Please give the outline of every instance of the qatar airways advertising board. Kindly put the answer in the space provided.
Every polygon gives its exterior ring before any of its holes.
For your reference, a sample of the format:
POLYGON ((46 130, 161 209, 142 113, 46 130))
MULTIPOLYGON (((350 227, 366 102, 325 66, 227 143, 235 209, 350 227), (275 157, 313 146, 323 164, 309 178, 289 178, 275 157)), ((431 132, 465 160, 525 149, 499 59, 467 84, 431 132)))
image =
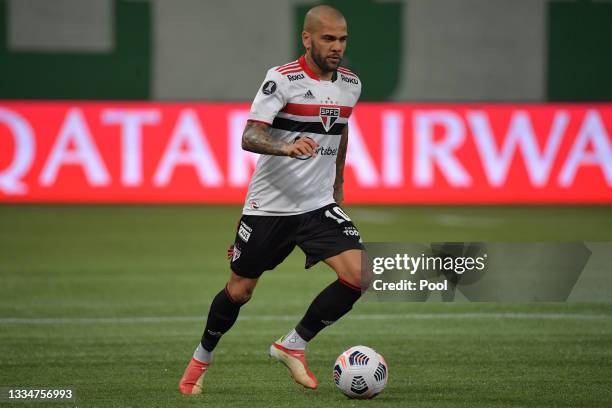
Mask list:
MULTIPOLYGON (((349 121, 349 141, 345 171, 345 196, 348 203, 393 204, 495 204, 612 203, 612 104, 447 104, 361 103, 354 109, 349 121)), ((242 203, 258 156, 241 149, 241 137, 248 115, 249 103, 49 102, 0 101, 0 202, 133 203, 242 203)))

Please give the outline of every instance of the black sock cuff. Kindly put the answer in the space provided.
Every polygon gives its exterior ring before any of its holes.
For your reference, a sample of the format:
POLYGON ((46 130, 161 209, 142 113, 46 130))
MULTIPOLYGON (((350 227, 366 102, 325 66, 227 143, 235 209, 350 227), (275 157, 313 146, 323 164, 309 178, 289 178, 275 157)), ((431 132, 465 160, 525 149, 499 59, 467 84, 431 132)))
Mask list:
POLYGON ((347 281, 341 278, 338 278, 338 282, 347 287, 353 290, 361 293, 362 292, 362 288, 358 286, 354 285, 347 281))
POLYGON ((303 325, 301 321, 295 328, 295 330, 301 338, 308 342, 313 338, 314 338, 317 333, 313 332, 305 327, 303 325))
POLYGON ((212 352, 216 346, 216 345, 218 341, 214 341, 210 339, 203 336, 200 343, 203 348, 209 352, 212 352))

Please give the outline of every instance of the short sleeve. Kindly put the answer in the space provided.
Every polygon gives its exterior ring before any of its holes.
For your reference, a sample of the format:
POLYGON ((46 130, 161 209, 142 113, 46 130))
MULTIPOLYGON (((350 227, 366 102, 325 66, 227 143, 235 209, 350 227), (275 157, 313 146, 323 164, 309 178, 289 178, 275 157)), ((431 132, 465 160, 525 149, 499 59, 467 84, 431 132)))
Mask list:
POLYGON ((250 120, 265 122, 271 124, 279 111, 286 105, 285 88, 285 78, 272 67, 268 72, 252 104, 249 116, 250 120))

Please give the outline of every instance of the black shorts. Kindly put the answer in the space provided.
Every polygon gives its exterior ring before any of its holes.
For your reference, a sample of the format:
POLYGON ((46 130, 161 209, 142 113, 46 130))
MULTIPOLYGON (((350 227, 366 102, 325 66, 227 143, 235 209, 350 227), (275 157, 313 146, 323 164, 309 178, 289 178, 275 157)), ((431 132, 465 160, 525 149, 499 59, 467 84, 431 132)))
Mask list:
POLYGON ((306 255, 305 268, 309 268, 318 262, 350 249, 364 249, 358 230, 348 216, 334 203, 313 211, 302 214, 289 216, 272 216, 242 215, 238 225, 230 267, 238 275, 249 278, 258 278, 264 271, 273 269, 278 265, 292 252, 297 244, 306 255))

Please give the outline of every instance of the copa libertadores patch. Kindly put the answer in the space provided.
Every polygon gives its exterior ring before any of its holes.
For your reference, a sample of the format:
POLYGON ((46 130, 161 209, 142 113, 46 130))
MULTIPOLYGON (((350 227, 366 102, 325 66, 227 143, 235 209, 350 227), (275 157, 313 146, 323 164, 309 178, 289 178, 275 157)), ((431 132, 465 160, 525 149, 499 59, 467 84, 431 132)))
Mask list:
POLYGON ((267 95, 271 95, 272 94, 276 91, 277 87, 276 83, 275 82, 270 80, 265 83, 262 88, 262 92, 267 95))

